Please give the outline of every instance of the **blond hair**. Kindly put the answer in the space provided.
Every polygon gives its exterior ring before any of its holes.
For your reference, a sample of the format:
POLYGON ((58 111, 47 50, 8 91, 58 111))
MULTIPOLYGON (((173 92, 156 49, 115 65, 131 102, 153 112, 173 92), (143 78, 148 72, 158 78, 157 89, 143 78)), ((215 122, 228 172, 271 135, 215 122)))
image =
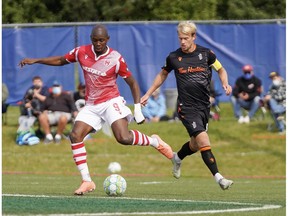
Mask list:
POLYGON ((197 29, 196 24, 191 21, 183 21, 179 23, 177 28, 177 32, 180 33, 186 34, 190 34, 192 35, 196 33, 197 29))

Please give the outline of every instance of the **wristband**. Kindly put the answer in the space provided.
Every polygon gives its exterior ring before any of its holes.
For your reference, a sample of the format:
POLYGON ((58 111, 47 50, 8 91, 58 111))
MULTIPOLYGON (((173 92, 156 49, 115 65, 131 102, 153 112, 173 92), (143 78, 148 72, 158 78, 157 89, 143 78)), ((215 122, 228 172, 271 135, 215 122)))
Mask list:
POLYGON ((139 103, 135 104, 134 105, 134 110, 137 111, 141 110, 141 104, 139 103))

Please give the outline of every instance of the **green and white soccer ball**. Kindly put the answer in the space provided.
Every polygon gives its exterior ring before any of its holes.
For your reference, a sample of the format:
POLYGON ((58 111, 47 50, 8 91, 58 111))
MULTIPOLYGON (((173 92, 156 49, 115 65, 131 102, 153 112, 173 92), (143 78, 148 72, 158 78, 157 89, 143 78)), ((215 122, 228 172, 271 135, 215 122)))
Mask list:
POLYGON ((113 174, 109 176, 104 180, 104 181, 103 185, 105 193, 110 196, 121 196, 125 193, 127 186, 126 180, 121 176, 117 174, 113 174))

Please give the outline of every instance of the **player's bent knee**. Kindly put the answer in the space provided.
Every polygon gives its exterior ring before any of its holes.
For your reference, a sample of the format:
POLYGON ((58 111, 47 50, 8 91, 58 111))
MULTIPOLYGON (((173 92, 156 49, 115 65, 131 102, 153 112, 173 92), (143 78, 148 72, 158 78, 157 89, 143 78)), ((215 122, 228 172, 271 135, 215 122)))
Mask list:
POLYGON ((82 140, 84 139, 80 137, 79 134, 75 133, 77 132, 72 131, 69 135, 69 140, 70 138, 71 143, 76 143, 84 141, 82 140))
POLYGON ((118 143, 124 145, 131 145, 132 143, 129 138, 130 137, 117 136, 119 137, 115 137, 118 143))

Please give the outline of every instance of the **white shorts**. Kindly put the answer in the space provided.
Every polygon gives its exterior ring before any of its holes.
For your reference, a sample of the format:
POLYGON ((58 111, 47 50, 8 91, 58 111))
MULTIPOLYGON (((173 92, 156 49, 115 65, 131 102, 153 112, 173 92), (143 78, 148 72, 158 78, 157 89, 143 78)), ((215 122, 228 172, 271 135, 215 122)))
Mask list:
POLYGON ((67 122, 70 122, 72 118, 72 114, 70 113, 60 111, 56 111, 52 112, 53 111, 48 111, 48 120, 50 125, 54 125, 58 124, 60 117, 64 115, 67 119, 67 122))
POLYGON ((132 121, 133 117, 131 110, 124 104, 126 103, 123 97, 119 96, 108 101, 95 105, 86 105, 81 109, 76 118, 75 121, 81 121, 93 127, 96 132, 100 130, 105 122, 107 122, 111 127, 111 124, 115 121, 126 117, 129 123, 132 121))

